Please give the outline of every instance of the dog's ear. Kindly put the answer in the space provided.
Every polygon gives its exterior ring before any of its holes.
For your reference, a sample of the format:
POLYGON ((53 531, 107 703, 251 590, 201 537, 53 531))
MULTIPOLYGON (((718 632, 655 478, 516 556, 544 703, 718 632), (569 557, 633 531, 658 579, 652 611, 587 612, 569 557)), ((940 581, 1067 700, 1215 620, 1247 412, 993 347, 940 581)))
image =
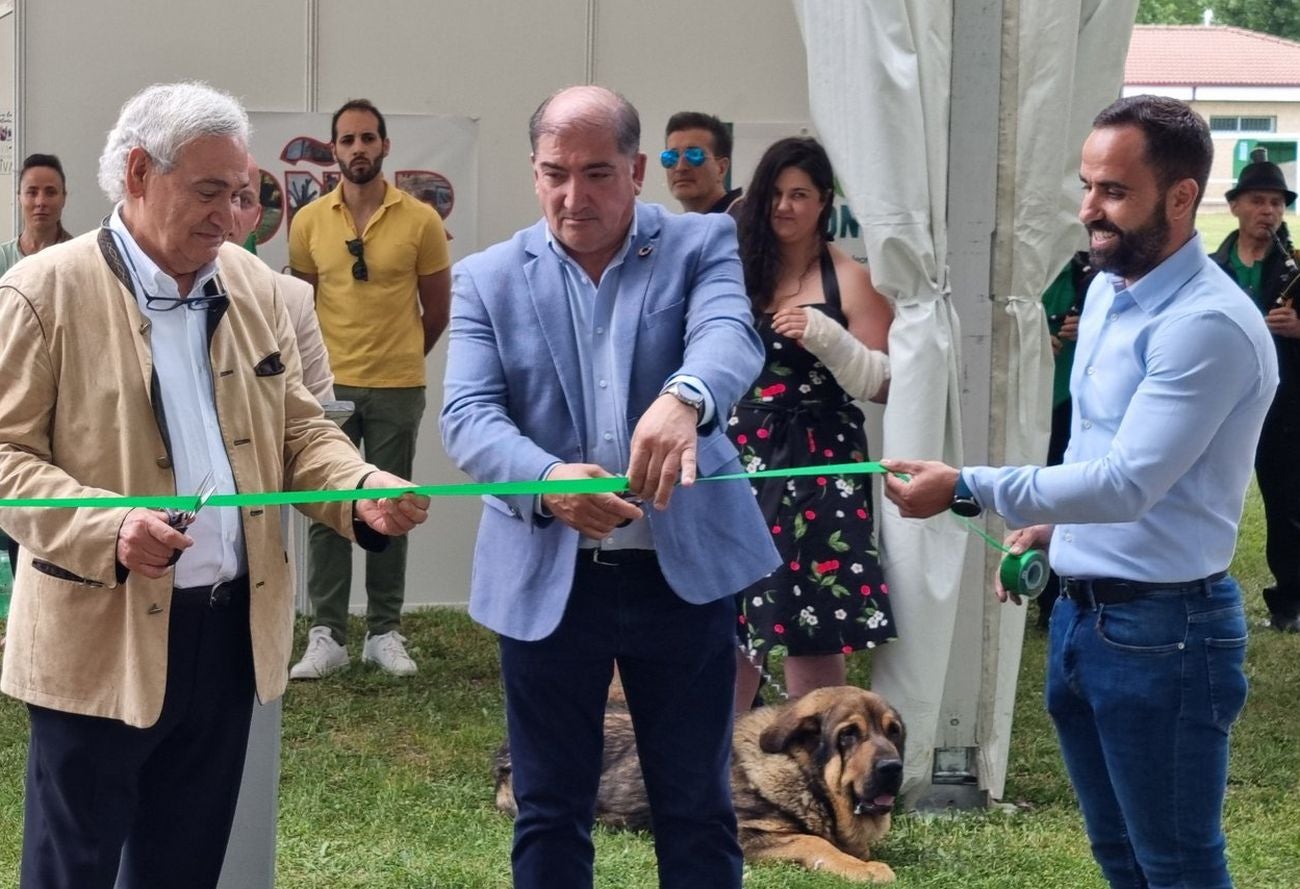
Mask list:
POLYGON ((797 705, 789 707, 782 713, 760 735, 759 741, 761 750, 765 753, 772 754, 785 752, 795 745, 813 746, 820 741, 821 727, 821 714, 817 712, 804 712, 797 705))

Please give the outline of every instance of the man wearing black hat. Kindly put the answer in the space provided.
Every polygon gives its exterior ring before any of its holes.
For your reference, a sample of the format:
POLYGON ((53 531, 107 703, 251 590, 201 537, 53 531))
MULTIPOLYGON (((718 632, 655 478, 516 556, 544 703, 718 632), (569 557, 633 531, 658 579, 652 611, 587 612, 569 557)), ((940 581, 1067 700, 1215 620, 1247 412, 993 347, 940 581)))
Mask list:
POLYGON ((1266 148, 1252 151, 1252 162, 1241 170, 1237 185, 1225 194, 1240 227, 1226 238, 1212 258, 1249 294, 1263 313, 1277 348, 1280 382, 1262 431, 1255 457, 1256 475, 1265 510, 1267 563, 1276 583, 1261 592, 1270 613, 1270 625, 1280 631, 1300 632, 1300 463, 1294 459, 1294 445, 1300 433, 1300 327, 1293 299, 1300 294, 1296 257, 1283 218, 1285 208, 1293 205, 1297 194, 1289 189, 1280 167, 1268 161, 1266 148))

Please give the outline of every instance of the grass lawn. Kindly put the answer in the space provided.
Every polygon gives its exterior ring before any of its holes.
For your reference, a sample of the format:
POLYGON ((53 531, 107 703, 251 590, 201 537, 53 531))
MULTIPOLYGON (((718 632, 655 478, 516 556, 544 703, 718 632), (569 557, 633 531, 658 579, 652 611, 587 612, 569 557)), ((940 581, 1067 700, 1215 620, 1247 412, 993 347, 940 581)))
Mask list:
POLYGON ((1229 233, 1237 229, 1237 221, 1225 207, 1222 211, 1210 212, 1200 212, 1197 216, 1197 228, 1201 235, 1203 244, 1206 250, 1210 252, 1215 251, 1229 233))
MULTIPOLYGON (((279 889, 473 889, 509 886, 510 822, 493 810, 490 759, 504 728, 494 639, 460 612, 441 609, 412 615, 404 627, 422 671, 413 680, 396 680, 358 666, 323 683, 293 684, 286 699, 278 847, 279 889)), ((944 817, 900 816, 878 855, 897 870, 900 887, 942 889, 1100 889, 1104 885, 1092 861, 1042 704, 1044 639, 1030 624, 1023 658, 1006 797, 1014 808, 944 817)), ((1295 704, 1300 683, 1300 636, 1254 631, 1247 656, 1252 694, 1235 733, 1226 817, 1232 870, 1238 885, 1252 889, 1292 889, 1300 853, 1300 730, 1295 704)), ((0 700, 0 886, 14 882, 20 845, 26 718, 20 704, 0 700)), ((597 885, 609 889, 655 886, 652 845, 645 835, 599 831, 597 885)), ((1261 508, 1252 492, 1234 571, 1246 589, 1252 626, 1263 617, 1257 592, 1263 580, 1261 508)), ((780 865, 749 867, 745 884, 754 889, 828 889, 848 885, 837 878, 780 865)), ((864 681, 869 658, 853 661, 854 679, 864 681)))

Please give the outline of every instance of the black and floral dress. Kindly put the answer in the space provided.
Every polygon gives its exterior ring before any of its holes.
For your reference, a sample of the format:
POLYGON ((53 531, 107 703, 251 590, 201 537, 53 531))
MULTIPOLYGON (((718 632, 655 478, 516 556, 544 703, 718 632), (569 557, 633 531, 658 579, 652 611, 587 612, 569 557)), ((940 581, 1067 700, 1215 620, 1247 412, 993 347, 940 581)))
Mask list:
MULTIPOLYGON (((825 655, 869 648, 896 637, 892 615, 874 541, 870 476, 827 475, 756 480, 753 487, 784 565, 739 594, 738 630, 741 644, 752 657, 764 658, 772 650, 792 655, 825 655)), ((729 422, 729 435, 741 453, 746 471, 865 461, 867 448, 863 415, 819 360, 795 341, 772 331, 772 314, 764 314, 757 325, 766 350, 766 365, 747 397, 738 404, 729 422)), ((824 250, 820 266, 826 303, 815 307, 845 325, 832 259, 824 250)))

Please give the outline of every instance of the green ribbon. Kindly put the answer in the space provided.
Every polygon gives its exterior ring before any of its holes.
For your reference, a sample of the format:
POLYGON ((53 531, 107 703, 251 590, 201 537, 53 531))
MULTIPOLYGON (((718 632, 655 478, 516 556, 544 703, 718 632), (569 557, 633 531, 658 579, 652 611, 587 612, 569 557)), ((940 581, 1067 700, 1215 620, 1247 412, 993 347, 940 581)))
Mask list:
MULTIPOLYGON (((409 493, 432 497, 538 495, 549 494, 620 493, 628 490, 628 479, 622 475, 592 478, 428 485, 397 488, 266 492, 211 495, 205 506, 271 506, 394 498, 409 493)), ((99 496, 56 498, 24 498, 0 499, 0 508, 110 508, 189 509, 195 506, 195 495, 147 495, 143 496, 99 496)), ((886 472, 879 462, 853 462, 698 477, 697 482, 832 475, 862 475, 886 472)))

